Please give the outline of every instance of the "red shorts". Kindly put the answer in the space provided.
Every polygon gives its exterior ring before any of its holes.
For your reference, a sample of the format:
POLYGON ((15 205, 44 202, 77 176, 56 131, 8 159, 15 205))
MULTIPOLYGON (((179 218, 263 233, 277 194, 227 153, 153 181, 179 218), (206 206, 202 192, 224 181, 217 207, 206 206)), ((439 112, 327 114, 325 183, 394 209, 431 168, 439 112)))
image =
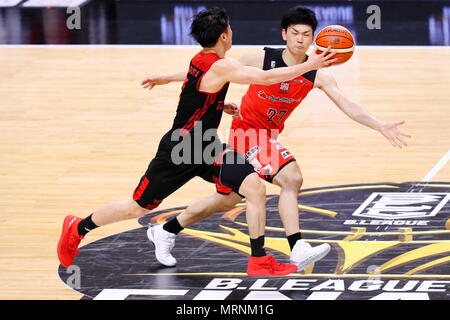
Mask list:
POLYGON ((294 156, 283 146, 275 139, 271 138, 269 130, 251 129, 232 129, 229 138, 229 145, 237 152, 243 155, 248 162, 252 165, 261 178, 271 183, 275 175, 287 164, 295 160, 294 156))

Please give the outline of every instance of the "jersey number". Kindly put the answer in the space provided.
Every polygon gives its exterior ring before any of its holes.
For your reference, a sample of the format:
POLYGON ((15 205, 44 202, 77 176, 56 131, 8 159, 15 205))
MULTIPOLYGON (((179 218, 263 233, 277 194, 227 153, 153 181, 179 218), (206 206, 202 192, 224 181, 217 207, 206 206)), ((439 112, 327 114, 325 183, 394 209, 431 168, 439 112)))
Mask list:
POLYGON ((275 109, 269 108, 267 113, 269 117, 268 117, 267 121, 270 122, 274 122, 274 117, 278 115, 278 119, 276 123, 279 124, 287 113, 287 110, 281 110, 277 112, 277 110, 275 109))

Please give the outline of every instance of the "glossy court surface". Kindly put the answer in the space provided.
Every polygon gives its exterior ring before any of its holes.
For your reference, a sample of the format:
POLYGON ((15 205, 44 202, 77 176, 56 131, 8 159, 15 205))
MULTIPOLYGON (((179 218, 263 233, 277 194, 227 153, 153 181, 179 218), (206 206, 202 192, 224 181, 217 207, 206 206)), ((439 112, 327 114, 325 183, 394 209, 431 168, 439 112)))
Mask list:
MULTIPOLYGON (((154 258, 153 248, 145 236, 145 226, 155 217, 154 223, 162 222, 160 214, 175 211, 188 205, 196 198, 214 192, 214 186, 196 178, 162 203, 157 212, 138 221, 126 221, 94 230, 83 240, 80 255, 75 261, 81 274, 80 282, 58 264, 56 247, 63 218, 69 213, 84 217, 101 206, 112 201, 129 198, 155 152, 160 138, 171 127, 181 83, 158 87, 149 92, 140 88, 139 83, 150 74, 183 70, 198 47, 2 47, 0 51, 1 138, 0 225, 1 299, 51 299, 110 298, 112 293, 117 298, 188 299, 203 298, 207 295, 221 299, 268 298, 272 299, 355 298, 370 299, 383 294, 414 294, 415 298, 448 299, 448 284, 438 281, 449 281, 449 203, 450 165, 448 161, 450 141, 448 84, 450 80, 450 51, 445 47, 357 47, 354 57, 347 64, 329 69, 345 93, 362 104, 375 116, 384 120, 406 120, 404 130, 413 136, 406 149, 395 149, 378 133, 352 122, 321 91, 313 90, 288 121, 279 141, 295 155, 304 176, 303 194, 299 197, 301 227, 305 238, 315 243, 329 242, 334 249, 324 260, 307 269, 307 274, 301 273, 282 278, 258 279, 244 276, 248 252, 242 203, 233 213, 220 213, 185 232, 178 238, 174 254, 180 262, 176 268, 161 269, 154 258), (405 193, 415 194, 404 206, 413 208, 420 215, 393 219, 392 211, 380 210, 381 217, 374 217, 369 209, 381 201, 397 201, 405 193), (150 290, 146 291, 102 291, 103 289, 150 290), (361 282, 375 277, 378 282, 370 285, 361 282)), ((278 188, 268 184, 268 249, 282 261, 287 261, 286 246, 276 207, 278 188)), ((239 103, 247 87, 232 84, 227 100, 239 103)), ((231 119, 225 115, 219 131, 225 141, 231 119)), ((256 47, 234 47, 229 56, 238 57, 256 47)), ((396 213, 412 214, 404 208, 396 213)))

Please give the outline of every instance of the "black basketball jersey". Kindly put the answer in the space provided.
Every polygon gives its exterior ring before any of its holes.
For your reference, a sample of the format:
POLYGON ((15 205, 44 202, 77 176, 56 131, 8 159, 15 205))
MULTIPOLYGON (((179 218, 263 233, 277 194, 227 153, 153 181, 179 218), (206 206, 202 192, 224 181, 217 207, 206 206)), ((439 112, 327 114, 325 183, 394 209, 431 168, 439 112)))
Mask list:
MULTIPOLYGON (((263 68, 263 70, 269 70, 274 68, 285 67, 287 66, 284 61, 282 57, 282 53, 284 49, 285 48, 276 48, 264 47, 265 53, 263 68)), ((318 70, 312 70, 302 75, 302 78, 303 77, 314 83, 317 71, 318 70)), ((306 59, 305 61, 309 58, 306 55, 306 59)))
POLYGON ((217 129, 220 123, 223 112, 224 100, 230 83, 226 83, 219 91, 212 93, 203 92, 199 88, 201 79, 215 62, 221 58, 216 53, 207 53, 199 52, 191 60, 188 72, 180 93, 178 106, 171 130, 165 134, 161 141, 157 155, 167 157, 174 147, 182 141, 192 146, 192 153, 201 152, 209 145, 214 144, 216 145, 221 144, 217 134, 217 129))

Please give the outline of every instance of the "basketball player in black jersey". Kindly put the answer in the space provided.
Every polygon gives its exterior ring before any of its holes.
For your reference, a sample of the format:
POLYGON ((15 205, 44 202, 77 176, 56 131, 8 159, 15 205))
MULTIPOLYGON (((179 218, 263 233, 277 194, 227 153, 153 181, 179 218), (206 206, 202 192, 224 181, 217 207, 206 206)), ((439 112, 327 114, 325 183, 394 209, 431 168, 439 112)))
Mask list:
MULTIPOLYGON (((314 55, 305 63, 267 71, 241 65, 238 61, 225 58, 225 54, 232 46, 232 32, 226 12, 218 7, 200 12, 194 17, 190 32, 203 48, 199 53, 192 58, 183 86, 173 126, 162 138, 155 157, 150 163, 131 199, 110 204, 95 212, 84 220, 75 216, 67 216, 64 221, 62 234, 58 246, 58 256, 63 266, 70 266, 78 252, 78 244, 90 230, 110 223, 143 216, 155 208, 168 196, 196 176, 216 184, 217 193, 190 206, 186 211, 188 216, 206 216, 212 213, 230 209, 245 196, 247 204, 246 214, 252 252, 246 273, 256 276, 269 275, 284 275, 296 271, 296 265, 278 263, 273 257, 267 256, 263 247, 263 240, 265 229, 265 188, 252 166, 239 155, 221 143, 216 134, 224 108, 224 101, 229 82, 245 84, 273 84, 293 78, 306 72, 328 66, 335 61, 328 50, 319 55, 314 55), (199 150, 195 150, 196 146, 200 146, 199 150)), ((189 221, 174 218, 163 226, 149 228, 147 235, 155 243, 157 260, 167 266, 174 266, 177 262, 170 254, 176 233, 189 225, 189 221)))

